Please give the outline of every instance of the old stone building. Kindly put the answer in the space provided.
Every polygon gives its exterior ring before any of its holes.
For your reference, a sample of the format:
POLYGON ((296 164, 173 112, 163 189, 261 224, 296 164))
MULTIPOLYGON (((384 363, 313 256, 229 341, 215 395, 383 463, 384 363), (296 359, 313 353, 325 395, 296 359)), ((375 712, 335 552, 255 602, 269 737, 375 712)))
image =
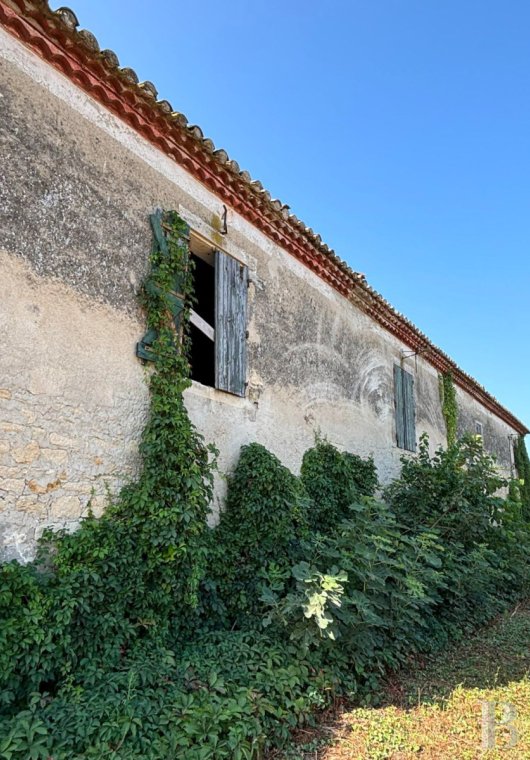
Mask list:
MULTIPOLYGON (((95 512, 103 510, 108 495, 136 472, 138 444, 148 402, 144 367, 134 350, 146 327, 136 294, 146 273, 152 233, 149 218, 156 208, 176 210, 190 225, 199 300, 193 331, 193 383, 185 397, 195 425, 220 449, 220 470, 229 472, 243 443, 261 441, 294 471, 318 431, 341 448, 374 457, 382 482, 397 474, 402 454, 414 451, 420 433, 428 432, 433 448, 447 441, 439 394, 439 373, 452 372, 457 389, 460 431, 479 432, 504 469, 511 470, 511 438, 528 429, 391 306, 302 223, 179 113, 166 101, 159 101, 152 83, 139 83, 133 70, 121 67, 113 51, 101 51, 93 35, 78 28, 74 13, 64 8, 54 12, 40 0, 0 0, 0 132, 1 138, 0 223, 0 555, 27 561, 44 526, 75 527, 90 501, 95 512)), ((212 515, 221 507, 224 482, 220 477, 212 515)))

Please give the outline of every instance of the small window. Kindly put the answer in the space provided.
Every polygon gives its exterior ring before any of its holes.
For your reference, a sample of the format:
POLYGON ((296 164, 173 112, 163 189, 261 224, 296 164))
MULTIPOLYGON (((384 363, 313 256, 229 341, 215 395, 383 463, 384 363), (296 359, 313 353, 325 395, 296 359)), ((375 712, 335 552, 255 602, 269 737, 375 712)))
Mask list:
POLYGON ((475 434, 480 436, 483 437, 483 425, 481 422, 477 421, 475 421, 475 434))
POLYGON ((248 268, 237 260, 219 251, 205 250, 201 244, 191 255, 194 265, 194 278, 195 302, 190 319, 191 348, 190 352, 191 378, 201 383, 240 396, 245 396, 246 380, 246 336, 248 268))
POLYGON ((396 364, 394 370, 395 415, 396 423, 396 435, 398 447, 407 450, 412 451, 416 451, 415 414, 414 389, 414 379, 412 375, 396 364))
MULTIPOLYGON (((242 263, 222 252, 214 250, 195 236, 189 254, 194 265, 194 280, 195 300, 190 316, 190 331, 191 343, 190 354, 191 378, 201 383, 240 396, 244 396, 246 387, 246 336, 248 268, 242 263)), ((175 211, 164 212, 159 209, 150 215, 154 249, 163 261, 169 254, 167 234, 171 228, 164 222, 179 221, 179 244, 189 243, 189 227, 175 211)), ((136 345, 136 355, 143 361, 156 361, 156 354, 153 349, 158 334, 156 329, 150 328, 136 345)), ((173 283, 174 290, 168 298, 176 332, 180 334, 182 313, 184 304, 178 279, 173 283)), ((147 284, 154 292, 158 291, 155 268, 147 284)))

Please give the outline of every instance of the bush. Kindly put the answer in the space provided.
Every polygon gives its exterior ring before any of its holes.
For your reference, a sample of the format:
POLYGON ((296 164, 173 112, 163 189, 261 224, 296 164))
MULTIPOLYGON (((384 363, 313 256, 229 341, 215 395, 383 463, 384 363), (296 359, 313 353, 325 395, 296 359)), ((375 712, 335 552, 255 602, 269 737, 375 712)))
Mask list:
MULTIPOLYGON (((307 545, 305 561, 292 567, 294 579, 266 589, 262 597, 270 608, 266 621, 280 623, 293 639, 320 651, 324 662, 332 662, 335 650, 334 639, 341 637, 338 646, 364 691, 376 687, 377 675, 404 662, 412 652, 433 650, 461 637, 528 592, 530 533, 517 505, 495 495, 495 488, 504 483, 495 470, 493 463, 476 439, 465 439, 429 458, 427 440, 423 440, 417 460, 405 460, 402 476, 387 489, 387 503, 365 497, 348 506, 348 518, 341 521, 334 530, 307 545)), ((339 458, 328 450, 325 455, 336 462, 339 458)), ((348 483, 343 481, 341 494, 348 493, 348 483)), ((311 483, 306 481, 307 491, 313 492, 311 483)))
POLYGON ((259 627, 262 610, 260 599, 262 584, 271 574, 281 576, 290 574, 290 566, 300 556, 302 540, 309 534, 307 528, 309 501, 302 483, 269 452, 261 445, 255 443, 242 447, 238 464, 229 479, 226 507, 221 515, 219 525, 212 531, 209 557, 208 578, 204 585, 205 601, 205 617, 224 627, 259 627))
POLYGON ((491 537, 494 526, 500 522, 504 503, 503 499, 496 495, 499 489, 508 485, 507 481, 500 477, 493 458, 484 451, 480 437, 466 436, 446 449, 440 448, 431 459, 429 452, 428 437, 424 435, 421 439, 417 458, 403 458, 401 476, 384 491, 384 499, 393 508, 401 522, 411 531, 433 528, 447 541, 458 541, 467 547, 491 537))
MULTIPOLYGON (((390 489, 388 503, 360 494, 354 468, 346 470, 347 458, 328 445, 307 455, 303 483, 257 443, 244 448, 229 484, 228 506, 217 529, 197 534, 202 555, 207 557, 196 609, 186 601, 189 574, 164 576, 168 559, 160 547, 147 562, 134 523, 141 518, 132 509, 131 522, 114 507, 99 521, 89 518, 77 535, 63 536, 42 551, 48 565, 22 567, 14 563, 2 567, 0 676, 5 687, 0 715, 0 757, 7 759, 144 758, 258 758, 267 748, 284 746, 292 729, 312 720, 312 714, 340 692, 356 693, 366 702, 376 702, 381 676, 406 661, 412 652, 432 650, 462 636, 528 591, 528 530, 518 502, 496 500, 491 461, 467 442, 458 442, 453 450, 428 457, 425 446, 390 489), (326 501, 329 516, 343 510, 344 519, 327 523, 327 532, 308 530, 311 498, 326 476, 325 461, 339 464, 327 472, 326 501), (462 530, 451 510, 443 507, 461 502, 467 519, 483 504, 488 515, 475 528, 475 539, 461 540, 462 530), (159 601, 155 601, 157 579, 163 580, 159 601), (417 496, 420 520, 411 515, 417 496), (435 498, 444 497, 434 515, 435 498), (151 618, 137 617, 146 610, 151 618)), ((147 513, 157 531, 157 514, 147 513)))
POLYGON ((377 486, 377 475, 373 459, 365 460, 351 453, 339 451, 329 443, 320 439, 314 447, 304 454, 301 470, 301 479, 312 501, 309 519, 311 530, 326 533, 334 530, 340 521, 348 516, 349 508, 361 495, 373 495, 377 486))
POLYGON ((23 701, 28 693, 37 689, 41 681, 50 677, 50 668, 42 662, 42 650, 49 650, 49 658, 53 657, 53 643, 50 631, 46 624, 50 602, 46 595, 44 583, 33 565, 23 566, 14 561, 0 566, 0 715, 2 709, 11 704, 23 701))
POLYGON ((9 760, 26 760, 32 758, 67 760, 108 757, 117 760, 133 758, 156 760, 178 757, 200 760, 233 760, 257 757, 266 747, 285 745, 291 729, 306 723, 315 708, 326 706, 335 687, 333 674, 319 670, 293 646, 282 646, 261 634, 227 633, 202 636, 184 648, 177 659, 171 650, 142 648, 134 658, 126 658, 119 669, 111 671, 94 663, 81 677, 67 679, 53 699, 46 694, 35 694, 30 697, 27 708, 0 721, 0 756, 9 760))
POLYGON ((295 589, 286 593, 269 590, 266 597, 271 609, 270 618, 284 623, 293 639, 302 640, 305 645, 325 650, 322 655, 325 662, 332 654, 335 639, 340 638, 339 647, 359 682, 373 687, 377 679, 388 667, 395 667, 414 651, 426 649, 425 625, 439 599, 439 592, 445 582, 440 570, 442 549, 435 534, 425 532, 413 537, 405 534, 388 506, 369 497, 365 497, 350 507, 350 518, 341 522, 334 533, 315 545, 307 562, 292 568, 298 582, 295 589))

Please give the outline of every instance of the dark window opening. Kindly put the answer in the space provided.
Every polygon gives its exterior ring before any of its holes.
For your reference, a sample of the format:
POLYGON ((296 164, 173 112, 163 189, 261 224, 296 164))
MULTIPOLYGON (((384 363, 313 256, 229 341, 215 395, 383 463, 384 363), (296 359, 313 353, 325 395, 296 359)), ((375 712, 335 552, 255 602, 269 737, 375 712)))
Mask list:
MULTIPOLYGON (((215 341, 208 336, 196 324, 190 323, 190 334, 191 346, 189 354, 191 370, 191 379, 208 386, 215 387, 215 341)), ((215 324, 215 267, 198 256, 190 254, 194 265, 194 282, 195 302, 193 306, 193 311, 213 329, 215 324)))

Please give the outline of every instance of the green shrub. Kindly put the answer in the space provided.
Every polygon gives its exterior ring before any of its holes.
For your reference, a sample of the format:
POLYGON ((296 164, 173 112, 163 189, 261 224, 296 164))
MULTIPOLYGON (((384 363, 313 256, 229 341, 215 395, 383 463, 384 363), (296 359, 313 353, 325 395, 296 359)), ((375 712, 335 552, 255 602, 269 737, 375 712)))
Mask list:
POLYGON ((53 699, 45 694, 31 696, 27 708, 0 721, 0 756, 9 760, 26 760, 30 757, 59 760, 97 758, 157 760, 178 757, 200 760, 230 760, 254 758, 267 747, 284 745, 291 730, 307 722, 315 708, 327 706, 336 688, 333 674, 316 667, 293 646, 282 646, 259 634, 225 632, 201 637, 184 648, 177 659, 172 651, 144 648, 132 658, 126 658, 119 669, 112 671, 94 664, 81 678, 67 680, 53 699))
POLYGON ((302 539, 306 538, 309 501, 301 482, 269 452, 261 445, 255 443, 243 447, 236 468, 228 480, 228 491, 225 510, 221 514, 219 525, 212 531, 208 578, 203 589, 207 598, 205 615, 212 621, 216 619, 216 625, 243 627, 259 626, 262 607, 260 601, 261 587, 265 579, 275 575, 282 577, 290 572, 290 565, 300 556, 302 539))
MULTIPOLYGON (((127 520, 113 507, 102 521, 89 518, 78 534, 62 538, 43 554, 49 565, 22 568, 14 563, 4 566, 0 608, 9 624, 2 626, 2 677, 8 684, 0 714, 0 757, 13 760, 31 757, 58 760, 107 757, 121 760, 127 758, 259 758, 268 748, 285 746, 292 729, 312 720, 312 714, 340 692, 356 693, 366 702, 376 702, 381 675, 405 662, 411 653, 439 648, 483 622, 528 591, 529 532, 517 502, 495 502, 490 459, 461 441, 451 456, 427 456, 425 443, 418 459, 390 489, 390 504, 360 495, 347 505, 347 516, 325 532, 308 532, 309 500, 304 485, 260 445, 245 446, 229 484, 228 507, 217 529, 201 535, 201 550, 208 558, 196 609, 186 600, 178 575, 157 601, 148 580, 162 576, 134 550, 137 539, 127 520), (469 514, 484 504, 488 511, 475 540, 460 541, 461 531, 450 510, 427 511, 439 493, 449 505, 460 499, 469 514), (409 514, 424 482, 426 488, 416 521, 409 514), (149 603, 151 619, 137 619, 149 603), (108 518, 124 529, 107 525, 108 518), (449 483, 438 482, 448 473, 449 483)), ((338 461, 328 447, 325 456, 338 461)), ((306 469, 306 485, 313 488, 306 469)))
POLYGON ((335 610, 341 607, 344 590, 343 584, 347 581, 347 575, 334 566, 325 574, 311 566, 305 560, 292 567, 292 576, 297 581, 291 591, 286 583, 288 579, 284 577, 282 583, 273 583, 263 586, 261 600, 269 609, 263 620, 264 627, 276 622, 288 628, 291 640, 299 641, 306 652, 311 644, 318 643, 318 637, 333 640, 337 639, 338 631, 333 614, 335 610))
POLYGON ((298 580, 295 590, 268 590, 264 597, 269 602, 271 619, 280 620, 289 631, 292 638, 326 651, 323 657, 327 658, 334 646, 333 639, 340 638, 339 647, 350 663, 350 667, 358 680, 373 684, 372 674, 382 673, 387 667, 395 667, 413 651, 425 648, 424 625, 439 597, 444 580, 440 572, 442 550, 436 534, 425 532, 414 537, 406 535, 388 506, 369 497, 365 497, 350 506, 350 518, 341 522, 334 533, 315 545, 307 563, 292 569, 298 580))
POLYGON ((349 507, 362 495, 373 495, 377 486, 377 475, 373 459, 366 460, 347 452, 341 452, 328 442, 320 439, 315 446, 304 454, 301 470, 301 479, 312 501, 309 523, 312 530, 327 533, 334 530, 340 521, 348 516, 349 507))
POLYGON ((431 459, 429 452, 428 438, 424 435, 420 440, 419 452, 417 458, 403 458, 401 476, 384 491, 384 498, 396 513, 400 521, 411 530, 434 527, 446 541, 459 541, 465 546, 471 546, 491 535, 492 527, 500 521, 504 501, 496 494, 500 488, 507 485, 507 481, 499 475, 494 459, 484 451, 480 437, 466 436, 445 449, 439 448, 431 459))
POLYGON ((411 652, 436 649, 462 636, 528 592, 530 532, 516 505, 495 495, 495 489, 504 484, 494 468, 494 463, 475 438, 459 441, 448 452, 438 451, 432 459, 428 453, 428 441, 423 439, 418 459, 405 461, 402 476, 387 489, 387 503, 364 497, 349 505, 349 517, 338 524, 326 537, 321 535, 307 546, 305 560, 291 568, 296 581, 266 587, 261 598, 270 607, 266 622, 280 623, 293 639, 320 651, 323 661, 331 662, 336 648, 332 640, 340 637, 339 647, 364 691, 375 686, 377 674, 406 660, 411 652))
POLYGON ((50 677, 49 670, 43 662, 42 651, 47 649, 52 658, 53 643, 51 633, 46 623, 49 612, 50 601, 45 592, 45 585, 33 565, 23 566, 15 562, 0 565, 0 715, 3 707, 18 702, 22 702, 28 693, 37 689, 41 681, 50 677))

